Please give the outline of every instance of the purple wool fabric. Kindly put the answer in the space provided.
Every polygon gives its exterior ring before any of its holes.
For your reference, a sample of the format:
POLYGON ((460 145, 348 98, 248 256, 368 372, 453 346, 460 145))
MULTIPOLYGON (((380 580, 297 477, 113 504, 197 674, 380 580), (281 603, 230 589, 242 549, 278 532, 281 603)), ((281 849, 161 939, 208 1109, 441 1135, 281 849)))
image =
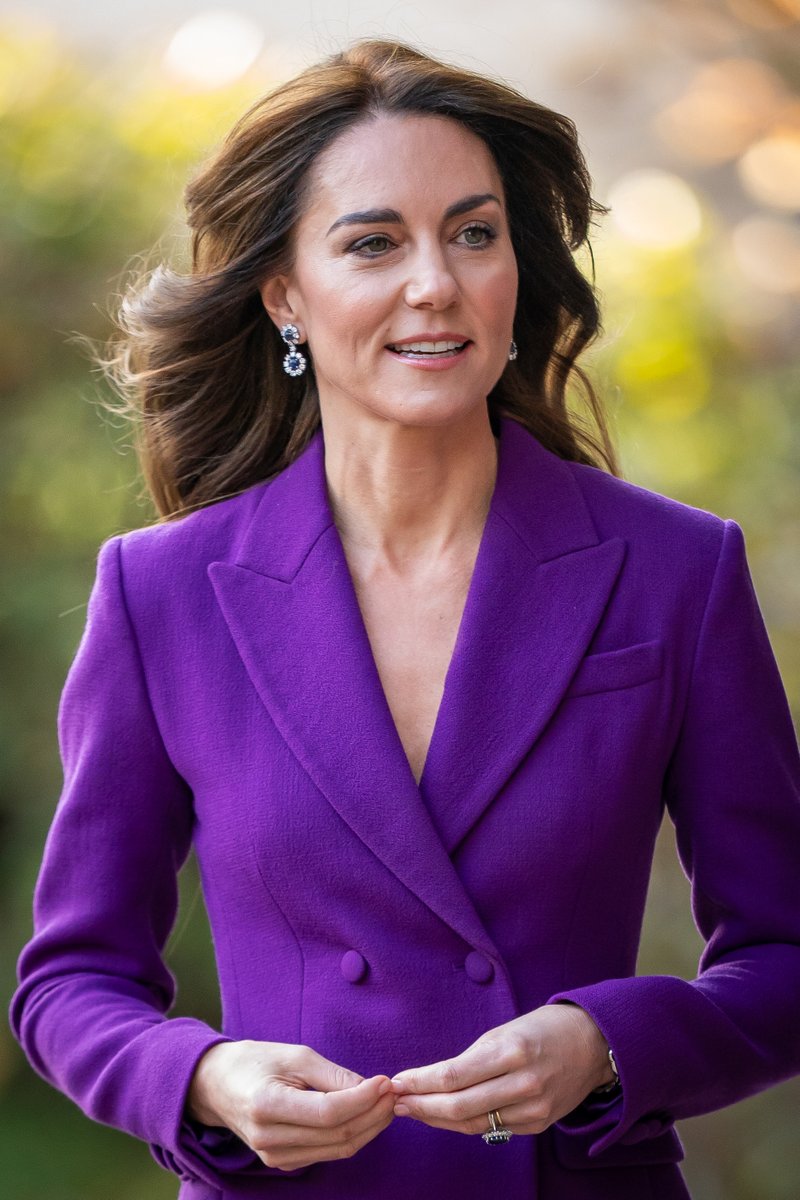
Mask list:
POLYGON ((386 703, 325 488, 323 431, 279 477, 178 520, 112 537, 101 546, 84 634, 65 684, 57 721, 65 779, 36 887, 34 934, 21 953, 11 1024, 34 1068, 93 1118, 147 1140, 158 1163, 180 1176, 180 1200, 294 1196, 308 1200, 510 1197, 514 1200, 676 1200, 687 1195, 674 1121, 723 1107, 800 1071, 800 764, 790 712, 751 581, 740 525, 556 456, 514 421, 503 417, 496 484, 422 779, 416 786, 386 703), (301 1043, 367 1077, 456 1056, 482 1033, 542 1004, 575 1001, 592 1015, 615 1051, 623 1094, 591 1098, 540 1136, 516 1136, 504 1147, 400 1117, 353 1158, 286 1172, 268 1168, 234 1135, 184 1118, 185 1095, 197 1059, 220 1039, 257 1039, 301 1043), (673 823, 705 946, 695 980, 634 974, 653 848, 665 808, 673 823), (194 842, 214 940, 224 1014, 221 1032, 196 1019, 168 1017, 176 985, 161 956, 176 914, 176 875, 194 842))

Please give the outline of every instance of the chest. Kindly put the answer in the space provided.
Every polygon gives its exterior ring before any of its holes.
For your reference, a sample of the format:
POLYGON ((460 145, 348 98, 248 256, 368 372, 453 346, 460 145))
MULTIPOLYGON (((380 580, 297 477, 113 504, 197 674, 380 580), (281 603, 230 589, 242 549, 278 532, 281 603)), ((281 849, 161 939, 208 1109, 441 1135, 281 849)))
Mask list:
POLYGON ((377 576, 367 580, 354 575, 354 585, 378 674, 401 742, 416 781, 420 780, 442 698, 446 676, 457 638, 469 586, 473 562, 462 560, 436 572, 413 580, 377 576))

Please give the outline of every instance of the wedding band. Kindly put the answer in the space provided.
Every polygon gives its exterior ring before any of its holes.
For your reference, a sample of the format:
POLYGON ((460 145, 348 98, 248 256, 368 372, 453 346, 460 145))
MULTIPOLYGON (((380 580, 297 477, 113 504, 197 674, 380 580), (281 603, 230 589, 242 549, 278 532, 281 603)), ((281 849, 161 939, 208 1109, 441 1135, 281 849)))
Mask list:
POLYGON ((502 1119, 498 1110, 493 1110, 488 1113, 488 1118, 490 1125, 490 1129, 481 1135, 487 1145, 504 1144, 508 1142, 513 1135, 512 1132, 503 1125, 502 1119))

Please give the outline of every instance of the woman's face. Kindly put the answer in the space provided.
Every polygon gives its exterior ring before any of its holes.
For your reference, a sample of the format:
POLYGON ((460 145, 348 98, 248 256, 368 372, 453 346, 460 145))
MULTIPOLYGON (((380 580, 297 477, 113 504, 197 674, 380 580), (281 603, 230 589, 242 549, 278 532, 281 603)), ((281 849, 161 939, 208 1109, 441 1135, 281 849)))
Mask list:
POLYGON ((290 320, 297 325, 313 359, 323 414, 372 417, 406 425, 437 425, 475 414, 507 365, 517 294, 517 265, 511 242, 501 179, 489 149, 478 137, 455 120, 440 117, 382 115, 349 128, 322 152, 311 169, 308 202, 295 230, 292 271, 262 285, 263 302, 278 326, 290 320), (457 349, 441 347, 442 342, 457 343, 457 349), (410 343, 429 343, 415 352, 410 343))

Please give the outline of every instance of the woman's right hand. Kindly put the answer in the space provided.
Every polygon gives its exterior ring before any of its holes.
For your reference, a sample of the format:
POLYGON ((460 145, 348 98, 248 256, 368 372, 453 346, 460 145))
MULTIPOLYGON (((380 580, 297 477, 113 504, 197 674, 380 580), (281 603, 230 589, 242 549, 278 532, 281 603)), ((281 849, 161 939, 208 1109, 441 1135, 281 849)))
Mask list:
POLYGON ((303 1045, 248 1040, 217 1043, 200 1058, 191 1081, 187 1097, 187 1114, 204 1125, 227 1127, 256 1152, 267 1166, 289 1171, 318 1161, 350 1157, 392 1122, 395 1097, 388 1075, 365 1078, 336 1064, 303 1045))

